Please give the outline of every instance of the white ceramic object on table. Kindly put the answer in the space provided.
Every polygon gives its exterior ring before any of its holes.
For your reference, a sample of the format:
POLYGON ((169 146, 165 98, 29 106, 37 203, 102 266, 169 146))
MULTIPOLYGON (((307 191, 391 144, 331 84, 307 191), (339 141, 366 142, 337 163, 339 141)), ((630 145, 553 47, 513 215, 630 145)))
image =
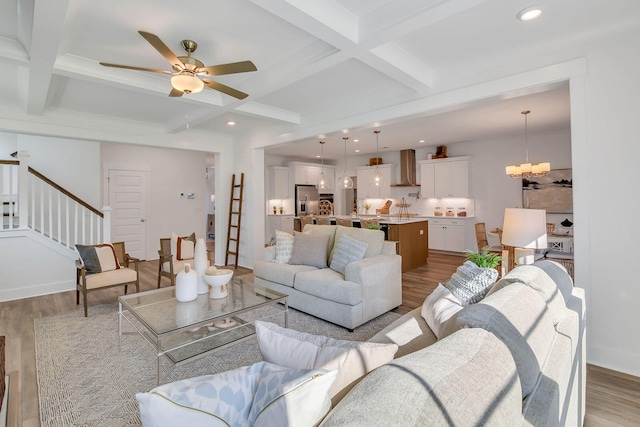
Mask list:
POLYGON ((175 288, 176 299, 180 302, 187 302, 195 300, 198 295, 198 274, 191 268, 190 264, 185 264, 183 271, 179 272, 176 277, 176 290, 175 288))
POLYGON ((206 244, 204 238, 198 238, 195 245, 194 254, 194 269, 197 273, 198 277, 198 294, 204 294, 208 292, 209 288, 207 284, 204 280, 204 274, 208 266, 208 262, 206 248, 206 244))
POLYGON ((207 284, 211 286, 210 298, 215 299, 219 299, 228 297, 228 291, 227 284, 231 279, 233 275, 233 271, 228 269, 217 269, 212 271, 208 270, 206 274, 204 274, 204 279, 207 284))

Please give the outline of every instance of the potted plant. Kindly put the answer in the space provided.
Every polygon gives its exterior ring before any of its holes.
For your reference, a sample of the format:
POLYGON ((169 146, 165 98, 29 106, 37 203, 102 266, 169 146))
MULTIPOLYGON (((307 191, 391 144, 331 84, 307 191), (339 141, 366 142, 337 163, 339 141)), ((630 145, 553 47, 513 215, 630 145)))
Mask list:
POLYGON ((364 203, 365 212, 368 213, 370 209, 372 206, 372 204, 367 202, 364 203))
POLYGON ((284 208, 285 207, 281 206, 279 208, 279 213, 282 214, 283 214, 284 210, 284 208))
POLYGON ((367 228, 373 230, 379 230, 380 228, 378 224, 374 222, 372 222, 368 224, 367 228))
POLYGON ((276 206, 273 206, 273 214, 275 215, 277 213, 277 209, 276 206))
POLYGON ((486 249, 482 249, 479 253, 474 252, 470 250, 466 250, 467 255, 467 259, 475 264, 480 267, 485 268, 497 268, 502 260, 502 258, 499 254, 494 252, 490 252, 486 249))

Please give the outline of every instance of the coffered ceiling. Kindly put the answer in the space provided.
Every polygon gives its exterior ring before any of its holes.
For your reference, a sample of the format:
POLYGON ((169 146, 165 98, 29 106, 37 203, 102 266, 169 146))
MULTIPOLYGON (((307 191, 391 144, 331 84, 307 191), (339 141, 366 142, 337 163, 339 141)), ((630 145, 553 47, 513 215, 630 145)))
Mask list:
POLYGON ((89 140, 125 142, 179 147, 189 142, 270 146, 269 153, 315 158, 319 139, 326 139, 326 158, 338 158, 342 155, 341 135, 363 140, 362 154, 375 151, 372 129, 381 128, 380 145, 396 149, 424 144, 435 145, 522 133, 522 109, 531 109, 530 129, 545 130, 569 127, 568 86, 562 82, 546 87, 529 88, 494 99, 479 100, 442 111, 433 109, 424 114, 398 114, 402 106, 477 84, 581 57, 589 45, 601 38, 640 25, 640 3, 636 0, 538 0, 544 14, 537 20, 523 23, 514 18, 518 11, 532 4, 526 0, 141 0, 133 1, 39 0, 0 0, 0 131, 49 135, 89 140), (218 76, 214 80, 250 94, 244 101, 210 90, 170 99, 170 75, 103 67, 99 61, 170 70, 170 64, 138 33, 138 29, 155 34, 177 55, 184 55, 180 40, 191 39, 199 44, 194 56, 208 65, 250 60, 258 67, 256 72, 218 76))

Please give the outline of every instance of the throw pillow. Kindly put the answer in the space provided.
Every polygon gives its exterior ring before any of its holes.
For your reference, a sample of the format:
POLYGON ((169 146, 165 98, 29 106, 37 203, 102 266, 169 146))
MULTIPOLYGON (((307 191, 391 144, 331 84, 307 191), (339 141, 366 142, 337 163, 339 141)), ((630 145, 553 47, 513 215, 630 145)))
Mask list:
POLYGON ((289 425, 313 426, 321 420, 331 407, 327 392, 338 373, 324 370, 294 370, 263 362, 259 362, 252 365, 217 374, 190 378, 159 386, 146 393, 137 393, 136 398, 139 404, 141 418, 143 426, 192 425, 223 426, 263 426, 287 420, 289 425))
POLYGON ((302 233, 297 232, 295 236, 291 258, 289 263, 293 265, 302 265, 313 266, 319 268, 327 268, 327 257, 329 237, 328 235, 321 235, 302 233))
POLYGON ((294 236, 290 234, 280 230, 276 230, 275 234, 276 236, 276 253, 275 262, 280 263, 289 263, 290 261, 293 248, 294 236))
POLYGON ((437 338, 441 338, 443 327, 447 320, 451 318, 456 313, 464 308, 460 301, 445 287, 440 283, 437 287, 425 300, 422 306, 421 314, 437 338))
MULTIPOLYGON (((178 238, 181 237, 176 234, 177 233, 172 232, 171 235, 170 247, 172 258, 175 262, 176 258, 177 254, 178 238)), ((183 237, 182 238, 182 239, 192 241, 195 247, 196 239, 195 233, 191 233, 191 235, 183 237)))
POLYGON ((79 245, 75 245, 77 251, 80 257, 81 262, 85 267, 87 274, 94 274, 107 271, 115 270, 120 268, 115 251, 112 245, 107 244, 97 246, 79 245))
POLYGON ((342 234, 337 243, 331 263, 330 268, 344 275, 346 265, 354 261, 362 259, 364 255, 368 245, 366 242, 362 242, 352 238, 345 234, 342 234))
POLYGON ((498 272, 495 268, 483 268, 470 261, 465 261, 456 271, 444 286, 460 301, 463 306, 467 306, 475 303, 481 300, 489 290, 491 286, 497 280, 498 272))
POLYGON ((194 259, 194 252, 195 244, 190 240, 186 238, 178 237, 177 245, 176 258, 178 260, 194 259))
POLYGON ((338 340, 284 328, 269 322, 255 321, 256 333, 261 354, 266 361, 291 368, 302 369, 325 369, 338 371, 337 378, 329 391, 330 396, 337 401, 346 394, 359 379, 374 369, 392 360, 398 349, 398 345, 393 343, 387 344, 338 340))

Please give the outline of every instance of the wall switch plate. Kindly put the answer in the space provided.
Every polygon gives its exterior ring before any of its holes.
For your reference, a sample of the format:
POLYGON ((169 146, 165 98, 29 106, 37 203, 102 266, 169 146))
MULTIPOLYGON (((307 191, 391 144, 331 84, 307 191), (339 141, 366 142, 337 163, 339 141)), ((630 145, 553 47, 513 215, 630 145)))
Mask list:
POLYGON ((187 199, 195 199, 195 194, 194 192, 191 192, 187 193, 187 199))

